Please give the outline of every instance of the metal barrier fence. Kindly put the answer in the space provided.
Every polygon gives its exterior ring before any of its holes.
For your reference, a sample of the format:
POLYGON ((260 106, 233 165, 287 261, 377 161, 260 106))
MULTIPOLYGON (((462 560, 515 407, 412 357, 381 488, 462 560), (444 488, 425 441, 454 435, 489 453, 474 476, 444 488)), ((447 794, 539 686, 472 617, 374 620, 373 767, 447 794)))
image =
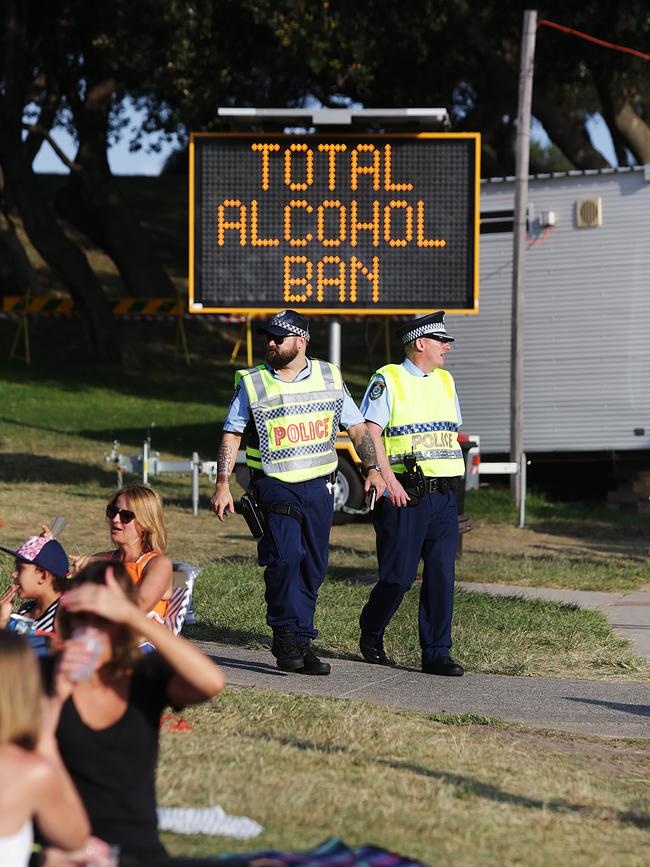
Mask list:
MULTIPOLYGON (((143 484, 148 484, 150 477, 154 477, 167 473, 191 473, 191 488, 192 510, 194 516, 198 516, 199 498, 199 481, 201 475, 206 475, 212 483, 216 480, 217 461, 203 461, 197 452, 193 452, 190 460, 173 461, 161 460, 158 452, 152 451, 150 436, 143 443, 142 453, 130 456, 120 454, 120 441, 114 440, 111 453, 105 456, 105 461, 115 464, 118 487, 123 486, 123 472, 130 472, 141 476, 143 484)), ((486 475, 518 475, 518 497, 519 505, 518 528, 525 527, 525 518, 527 483, 527 467, 530 463, 523 451, 518 462, 484 462, 479 460, 473 469, 468 471, 467 478, 486 475)), ((243 459, 244 451, 238 454, 238 463, 243 459)))

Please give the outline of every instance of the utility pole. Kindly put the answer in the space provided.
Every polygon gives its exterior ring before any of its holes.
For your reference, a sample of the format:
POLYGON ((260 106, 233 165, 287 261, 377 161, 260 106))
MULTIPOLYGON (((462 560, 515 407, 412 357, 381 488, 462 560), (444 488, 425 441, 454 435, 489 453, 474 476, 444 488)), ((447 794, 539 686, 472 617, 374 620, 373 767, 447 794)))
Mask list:
MULTIPOLYGON (((516 143, 516 175, 514 211, 512 309, 511 334, 511 416, 510 461, 519 464, 523 449, 523 389, 524 367, 524 301, 525 279, 525 242, 527 214, 530 134, 534 60, 537 14, 535 10, 526 10, 524 14, 518 99, 518 109, 516 143)), ((511 492, 514 502, 520 503, 520 485, 518 476, 511 476, 511 492)))

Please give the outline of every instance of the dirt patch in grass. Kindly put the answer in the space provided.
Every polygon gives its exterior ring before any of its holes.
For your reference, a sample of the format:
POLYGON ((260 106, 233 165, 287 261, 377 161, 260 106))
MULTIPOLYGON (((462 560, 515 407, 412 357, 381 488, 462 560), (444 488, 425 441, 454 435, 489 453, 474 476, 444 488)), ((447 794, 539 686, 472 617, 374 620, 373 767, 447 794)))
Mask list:
MULTIPOLYGON (((641 779, 646 777, 649 758, 647 745, 641 743, 637 746, 631 741, 610 741, 580 739, 546 733, 542 734, 535 732, 504 727, 499 733, 499 738, 504 742, 510 741, 523 744, 532 752, 542 750, 557 754, 559 762, 565 755, 589 768, 625 777, 641 779)), ((482 733, 491 736, 483 727, 478 726, 474 728, 478 735, 482 733)))

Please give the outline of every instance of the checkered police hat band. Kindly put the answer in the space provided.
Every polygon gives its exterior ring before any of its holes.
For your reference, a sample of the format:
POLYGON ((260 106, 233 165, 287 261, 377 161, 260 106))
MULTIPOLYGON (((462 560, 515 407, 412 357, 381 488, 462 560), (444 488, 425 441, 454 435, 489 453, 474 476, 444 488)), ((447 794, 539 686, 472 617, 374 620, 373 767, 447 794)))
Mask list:
POLYGON ((446 329, 444 323, 434 323, 424 326, 420 326, 409 331, 403 335, 402 340, 404 344, 406 344, 420 337, 422 337, 432 333, 438 332, 446 336, 446 329))
POLYGON ((301 336, 309 340, 309 332, 289 323, 283 318, 273 318, 269 324, 280 327, 298 336, 301 336))

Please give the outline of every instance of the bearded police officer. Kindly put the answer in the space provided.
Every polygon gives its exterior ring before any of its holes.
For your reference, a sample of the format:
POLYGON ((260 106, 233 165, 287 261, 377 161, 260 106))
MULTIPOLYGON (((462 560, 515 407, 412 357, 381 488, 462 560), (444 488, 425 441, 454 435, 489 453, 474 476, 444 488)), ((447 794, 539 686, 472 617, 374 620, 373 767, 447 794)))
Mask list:
POLYGON ((464 473, 464 464, 457 437, 461 416, 453 378, 444 368, 446 357, 454 339, 446 331, 443 311, 408 321, 400 330, 406 357, 400 365, 389 364, 379 369, 372 377, 361 405, 361 410, 376 446, 378 459, 387 488, 387 495, 374 512, 379 578, 360 616, 360 648, 365 661, 378 664, 391 664, 383 645, 384 631, 416 577, 420 560, 425 561, 419 604, 419 634, 422 653, 422 670, 428 674, 462 676, 465 670, 450 657, 454 585, 454 571, 458 532, 455 486, 464 473))
POLYGON ((308 319, 293 310, 282 310, 258 331, 267 335, 267 364, 237 372, 235 392, 224 425, 224 432, 217 456, 217 483, 211 502, 215 514, 223 521, 224 511, 234 509, 229 482, 242 436, 247 435, 246 455, 254 493, 264 515, 265 531, 258 544, 258 563, 265 568, 267 622, 273 631, 272 651, 281 670, 316 675, 328 675, 331 667, 317 658, 310 646, 316 635, 314 616, 318 592, 326 574, 330 531, 333 513, 333 487, 337 466, 335 441, 339 428, 346 429, 366 470, 365 492, 374 487, 380 497, 385 488, 377 461, 375 447, 362 417, 342 380, 340 371, 334 364, 305 357, 310 336, 308 319))

